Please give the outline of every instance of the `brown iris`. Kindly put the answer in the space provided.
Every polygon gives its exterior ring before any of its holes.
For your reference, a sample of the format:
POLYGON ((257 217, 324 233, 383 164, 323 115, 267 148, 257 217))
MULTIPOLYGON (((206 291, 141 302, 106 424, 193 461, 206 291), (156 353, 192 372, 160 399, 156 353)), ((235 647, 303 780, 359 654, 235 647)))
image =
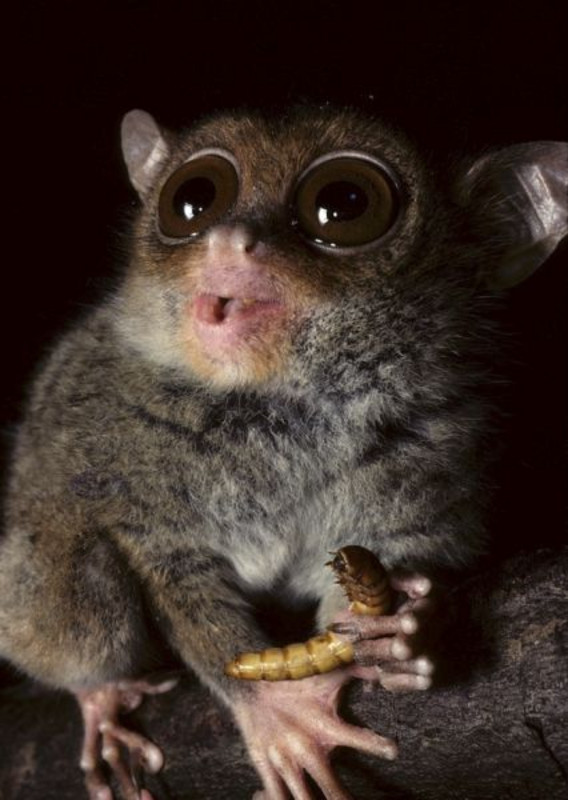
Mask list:
POLYGON ((167 180, 162 189, 159 200, 158 213, 159 227, 164 235, 174 238, 195 237, 228 212, 237 199, 239 188, 239 179, 235 168, 230 160, 218 154, 206 154, 187 162, 177 169, 167 180))
POLYGON ((366 158, 348 155, 339 155, 317 163, 303 175, 297 187, 294 200, 296 220, 304 234, 315 243, 336 247, 355 247, 370 243, 384 236, 394 223, 398 209, 398 199, 395 187, 387 172, 376 162, 366 158))

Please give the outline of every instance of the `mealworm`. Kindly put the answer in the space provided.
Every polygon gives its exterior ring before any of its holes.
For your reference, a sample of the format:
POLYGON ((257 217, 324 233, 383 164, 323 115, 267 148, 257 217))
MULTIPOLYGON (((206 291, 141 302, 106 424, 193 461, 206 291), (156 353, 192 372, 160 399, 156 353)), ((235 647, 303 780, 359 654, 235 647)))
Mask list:
POLYGON ((354 545, 344 547, 336 552, 332 561, 327 563, 334 571, 338 582, 344 590, 350 602, 350 609, 354 614, 381 615, 387 613, 391 604, 391 592, 388 580, 388 574, 380 562, 372 552, 362 547, 354 545))
POLYGON ((300 643, 296 643, 280 648, 271 648, 258 652, 242 653, 225 666, 225 674, 231 677, 248 680, 295 680, 330 671, 353 660, 354 654, 353 646, 330 631, 300 643))
MULTIPOLYGON (((301 643, 292 644, 282 648, 269 648, 262 651, 241 653, 225 666, 225 675, 244 680, 295 680, 331 671, 344 664, 350 663, 354 658, 354 649, 352 644, 341 639, 333 632, 326 632, 301 643)), ((386 614, 390 604, 390 590, 387 573, 373 553, 360 546, 346 546, 331 555, 335 556, 328 564, 334 571, 338 582, 344 590, 350 602, 350 609, 354 614, 386 614)))

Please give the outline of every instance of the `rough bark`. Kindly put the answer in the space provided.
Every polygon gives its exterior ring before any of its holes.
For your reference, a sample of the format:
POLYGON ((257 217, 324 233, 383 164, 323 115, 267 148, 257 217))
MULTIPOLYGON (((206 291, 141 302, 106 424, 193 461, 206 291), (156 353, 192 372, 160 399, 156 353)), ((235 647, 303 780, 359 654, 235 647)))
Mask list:
MULTIPOLYGON (((381 690, 367 691, 355 684, 345 697, 346 716, 398 739, 401 753, 397 763, 379 762, 345 750, 337 755, 337 768, 356 799, 383 798, 390 800, 505 800, 557 800, 568 795, 568 549, 521 554, 469 581, 450 600, 456 615, 442 646, 441 663, 445 665, 436 688, 423 694, 392 696, 381 690)), ((147 783, 159 800, 246 800, 259 785, 230 717, 195 680, 188 678, 172 693, 149 699, 132 717, 132 722, 162 746, 168 759, 163 773, 147 783)), ((85 796, 77 761, 81 731, 79 714, 73 699, 65 694, 48 692, 26 682, 15 685, 7 679, 0 695, 0 800, 77 800, 85 796)))

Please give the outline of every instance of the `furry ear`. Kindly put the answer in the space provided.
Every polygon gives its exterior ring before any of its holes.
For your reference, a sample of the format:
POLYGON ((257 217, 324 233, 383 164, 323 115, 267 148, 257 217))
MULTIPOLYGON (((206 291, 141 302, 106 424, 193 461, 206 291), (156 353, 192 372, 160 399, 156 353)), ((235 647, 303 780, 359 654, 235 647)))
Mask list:
POLYGON ((136 109, 127 113, 122 120, 121 131, 122 152, 128 171, 131 182, 143 200, 153 183, 163 163, 169 155, 169 147, 157 124, 151 115, 144 111, 136 109))
POLYGON ((482 238, 489 236, 497 247, 498 257, 492 272, 486 275, 486 283, 492 289, 501 289, 513 286, 529 277, 549 256, 568 232, 568 144, 559 142, 536 142, 511 146, 480 158, 465 174, 458 186, 458 202, 468 207, 478 221, 473 223, 482 238))

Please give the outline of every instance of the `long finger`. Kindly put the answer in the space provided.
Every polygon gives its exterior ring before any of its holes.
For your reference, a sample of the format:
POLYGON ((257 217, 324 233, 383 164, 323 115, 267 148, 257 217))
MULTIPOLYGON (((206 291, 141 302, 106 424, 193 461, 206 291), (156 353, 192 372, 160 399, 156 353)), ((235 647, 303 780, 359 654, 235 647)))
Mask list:
POLYGON ((121 691, 126 692, 130 691, 138 693, 151 695, 165 693, 172 689, 179 683, 180 675, 173 673, 169 673, 162 676, 157 676, 154 680, 151 675, 148 679, 134 681, 132 680, 119 682, 118 687, 121 691))
POLYGON ((412 599, 405 601, 398 611, 398 615, 404 616, 408 614, 412 615, 416 620, 418 624, 435 613, 439 606, 438 600, 430 596, 426 596, 420 598, 412 599))
POLYGON ((113 800, 112 792, 106 779, 98 768, 91 769, 85 772, 85 784, 89 800, 113 800))
POLYGON ((350 617, 330 625, 328 629, 341 636, 345 636, 352 643, 365 639, 372 639, 404 633, 411 634, 417 630, 417 621, 411 610, 402 614, 379 616, 349 615, 350 617))
POLYGON ((387 760, 393 760, 397 757, 398 751, 397 745, 393 740, 379 735, 370 730, 347 724, 339 718, 328 722, 325 733, 326 737, 329 736, 333 746, 345 746, 371 754, 387 760))
POLYGON ((253 756, 253 762, 257 772, 263 784, 263 788, 260 792, 256 792, 254 796, 254 800, 289 800, 289 796, 277 772, 264 756, 260 759, 253 756))
POLYGON ((434 673, 435 669, 434 664, 431 659, 425 656, 420 657, 403 661, 392 661, 381 664, 381 672, 392 674, 406 674, 421 675, 431 677, 434 673))
POLYGON ((139 800, 139 793, 130 773, 123 762, 119 747, 106 731, 103 735, 103 747, 102 752, 103 758, 108 764, 120 788, 120 797, 124 800, 139 800))
POLYGON ((391 651, 393 642, 393 638, 387 638, 363 640, 355 645, 354 650, 354 659, 356 663, 365 666, 373 665, 385 661, 392 660, 393 656, 391 651))
POLYGON ((131 751, 138 751, 141 759, 141 765, 145 771, 153 774, 159 772, 163 765, 164 761, 162 751, 145 737, 133 731, 126 729, 121 726, 108 721, 101 724, 99 728, 103 734, 107 733, 120 742, 131 751))
POLYGON ((402 660, 407 660, 418 656, 426 651, 430 651, 444 631, 448 618, 438 613, 438 604, 429 598, 423 598, 413 602, 412 610, 405 613, 411 613, 416 625, 415 631, 404 631, 396 634, 392 641, 391 652, 395 659, 402 660))
POLYGON ((327 800, 352 800, 352 796, 348 793, 337 779, 331 767, 327 757, 315 751, 306 761, 305 768, 314 780, 324 795, 327 800))
POLYGON ((399 692, 402 693, 407 692, 424 691, 430 688, 432 684, 432 678, 429 676, 405 673, 398 674, 394 674, 383 671, 379 672, 379 682, 385 690, 395 693, 399 692))
POLYGON ((289 790, 295 800, 313 800, 306 783, 303 771, 298 765, 297 761, 289 756, 282 748, 271 747, 268 752, 271 763, 277 772, 281 780, 289 790))

